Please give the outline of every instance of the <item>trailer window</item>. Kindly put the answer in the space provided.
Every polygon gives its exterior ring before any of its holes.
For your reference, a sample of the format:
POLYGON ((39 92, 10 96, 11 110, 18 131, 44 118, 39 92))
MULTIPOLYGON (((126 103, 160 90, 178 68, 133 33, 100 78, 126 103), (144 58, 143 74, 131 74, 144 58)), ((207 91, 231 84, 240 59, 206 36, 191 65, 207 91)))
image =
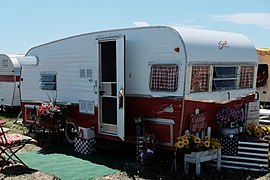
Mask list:
POLYGON ((179 69, 177 65, 152 65, 151 70, 151 78, 150 89, 154 91, 176 91, 178 87, 178 79, 179 69))
POLYGON ((212 90, 214 91, 231 90, 236 89, 237 83, 237 77, 238 67, 228 67, 220 66, 222 67, 216 66, 218 67, 214 67, 213 79, 212 90))
POLYGON ((192 67, 191 84, 191 88, 190 92, 208 92, 209 90, 209 78, 210 66, 194 66, 192 67))
POLYGON ((240 88, 252 88, 253 86, 254 67, 252 66, 241 66, 240 73, 240 88))
POLYGON ((54 73, 55 72, 50 72, 48 73, 44 72, 40 74, 41 76, 40 80, 41 82, 40 89, 45 90, 56 90, 56 72, 54 73))
POLYGON ((268 65, 266 64, 259 64, 258 67, 257 76, 256 87, 262 87, 266 85, 269 74, 268 76, 268 65))

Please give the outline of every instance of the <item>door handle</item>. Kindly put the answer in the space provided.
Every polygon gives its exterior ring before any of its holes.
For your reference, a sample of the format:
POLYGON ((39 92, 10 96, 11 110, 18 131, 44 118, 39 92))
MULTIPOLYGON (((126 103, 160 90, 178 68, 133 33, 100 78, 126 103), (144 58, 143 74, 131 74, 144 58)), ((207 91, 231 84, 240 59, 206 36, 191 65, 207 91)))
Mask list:
POLYGON ((123 108, 124 94, 124 89, 120 89, 118 94, 119 102, 119 109, 122 109, 123 108))
POLYGON ((101 90, 99 91, 100 95, 104 95, 106 91, 101 90))
POLYGON ((93 86, 93 88, 96 95, 97 93, 97 80, 95 80, 93 86))

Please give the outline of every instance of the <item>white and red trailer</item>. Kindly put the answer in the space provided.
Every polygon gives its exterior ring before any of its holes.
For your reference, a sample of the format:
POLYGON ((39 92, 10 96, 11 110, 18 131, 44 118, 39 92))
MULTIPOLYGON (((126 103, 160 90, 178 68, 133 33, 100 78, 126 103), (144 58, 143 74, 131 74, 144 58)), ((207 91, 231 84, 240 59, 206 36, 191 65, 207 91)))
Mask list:
POLYGON ((25 55, 16 55, 0 54, 0 105, 1 109, 10 108, 15 108, 20 107, 20 103, 21 103, 20 99, 19 82, 20 80, 21 66, 18 60, 19 57, 23 57, 25 55))
POLYGON ((94 127, 96 137, 111 140, 130 142, 135 142, 135 127, 134 118, 141 117, 144 121, 144 127, 147 132, 155 135, 157 146, 161 148, 172 149, 177 137, 189 128, 190 115, 198 108, 202 112, 207 112, 208 125, 210 125, 214 134, 218 126, 215 120, 215 115, 218 108, 230 106, 245 106, 248 112, 249 103, 254 101, 254 96, 256 89, 256 77, 258 58, 255 47, 249 39, 242 35, 235 33, 173 27, 157 26, 103 31, 79 35, 58 40, 31 48, 27 53, 25 57, 36 59, 36 64, 22 67, 21 88, 21 96, 24 124, 33 123, 31 112, 43 102, 49 102, 48 96, 52 99, 56 98, 57 102, 67 104, 70 113, 67 124, 87 128, 94 127))

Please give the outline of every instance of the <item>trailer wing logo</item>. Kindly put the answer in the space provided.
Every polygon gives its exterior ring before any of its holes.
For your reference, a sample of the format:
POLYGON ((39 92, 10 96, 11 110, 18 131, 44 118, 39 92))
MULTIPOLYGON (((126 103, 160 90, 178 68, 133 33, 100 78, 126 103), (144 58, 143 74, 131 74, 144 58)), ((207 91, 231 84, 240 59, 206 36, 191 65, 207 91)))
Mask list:
POLYGON ((219 41, 218 43, 218 47, 220 50, 224 48, 224 47, 228 48, 231 46, 229 46, 227 41, 226 40, 224 41, 219 41))

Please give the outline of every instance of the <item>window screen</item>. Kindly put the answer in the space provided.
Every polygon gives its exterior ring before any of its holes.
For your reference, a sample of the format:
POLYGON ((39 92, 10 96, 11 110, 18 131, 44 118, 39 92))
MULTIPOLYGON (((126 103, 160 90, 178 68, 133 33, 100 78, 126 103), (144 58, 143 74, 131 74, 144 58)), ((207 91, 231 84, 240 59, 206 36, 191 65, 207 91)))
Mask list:
POLYGON ((230 66, 226 67, 222 66, 220 67, 214 67, 213 81, 212 90, 214 91, 231 90, 236 89, 237 81, 238 81, 237 77, 238 67, 234 66, 235 67, 230 66))
POLYGON ((237 77, 237 67, 215 67, 214 70, 214 77, 217 78, 232 78, 237 77))
POLYGON ((207 92, 209 89, 209 76, 210 66, 196 66, 192 67, 191 84, 191 92, 207 92))
POLYGON ((178 79, 179 69, 177 65, 153 65, 151 68, 151 78, 150 89, 156 91, 176 91, 178 87, 178 79))
POLYGON ((240 88, 252 88, 253 86, 253 81, 254 71, 254 67, 252 66, 241 66, 240 77, 240 88))

